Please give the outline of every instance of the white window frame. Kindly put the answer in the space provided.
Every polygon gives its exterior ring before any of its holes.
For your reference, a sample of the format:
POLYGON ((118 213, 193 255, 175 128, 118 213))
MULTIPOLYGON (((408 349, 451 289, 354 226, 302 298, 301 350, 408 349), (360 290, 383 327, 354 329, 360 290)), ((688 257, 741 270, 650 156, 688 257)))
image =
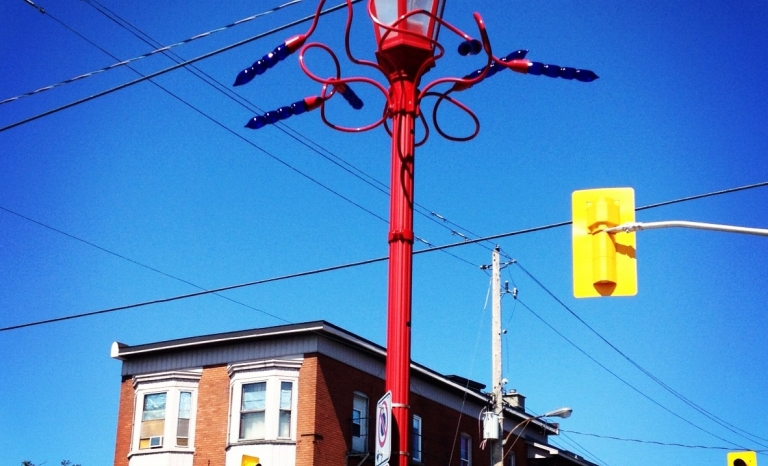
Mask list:
POLYGON ((370 431, 369 412, 370 412, 369 397, 363 393, 355 391, 353 395, 352 411, 352 415, 350 418, 350 447, 353 452, 364 453, 369 451, 369 441, 368 436, 370 431), (355 436, 352 428, 354 421, 354 412, 358 410, 359 404, 363 404, 362 409, 360 410, 360 436, 355 436))
POLYGON ((422 432, 423 422, 421 417, 417 415, 413 415, 412 426, 412 432, 411 436, 412 440, 412 444, 411 448, 412 454, 412 460, 421 463, 422 461, 422 451, 423 441, 422 443, 423 434, 422 432))
POLYGON ((175 371, 133 376, 134 392, 134 412, 131 445, 129 456, 145 454, 153 454, 167 452, 194 453, 195 429, 195 423, 197 411, 197 400, 199 380, 202 374, 202 368, 197 370, 175 371), (162 446, 140 449, 142 420, 145 397, 159 393, 166 393, 166 399, 162 446), (191 400, 187 446, 177 446, 179 405, 180 392, 190 392, 191 400))
POLYGON ((291 442, 296 442, 296 432, 298 396, 298 375, 303 359, 274 359, 261 361, 231 364, 228 367, 230 379, 229 445, 261 443, 278 441, 291 442), (242 395, 243 385, 265 382, 264 438, 241 439, 240 434, 242 395), (290 435, 286 437, 279 435, 280 398, 282 382, 290 382, 292 386, 291 404, 290 435))
POLYGON ((460 452, 459 457, 459 462, 460 466, 472 466, 472 437, 468 434, 462 432, 461 439, 459 445, 460 452), (461 455, 462 451, 462 443, 466 442, 466 451, 467 457, 465 458, 461 455))

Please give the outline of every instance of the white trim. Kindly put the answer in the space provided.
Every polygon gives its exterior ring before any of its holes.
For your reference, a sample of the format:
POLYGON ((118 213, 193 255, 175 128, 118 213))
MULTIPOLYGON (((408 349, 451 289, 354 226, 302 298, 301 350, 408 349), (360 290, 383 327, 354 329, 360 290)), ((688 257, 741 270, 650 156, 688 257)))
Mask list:
POLYGON ((229 364, 227 368, 230 379, 237 372, 255 371, 259 370, 275 368, 280 369, 293 369, 298 370, 303 363, 303 355, 294 355, 296 356, 286 358, 257 361, 252 361, 240 363, 235 363, 229 364))
MULTIPOLYGON (((122 348, 131 348, 118 342, 114 342, 112 348, 115 349, 117 343, 117 353, 111 357, 123 360, 127 356, 132 356, 149 352, 155 352, 159 350, 165 351, 204 345, 209 345, 217 343, 268 337, 279 335, 286 335, 316 331, 326 331, 331 330, 321 325, 316 326, 268 331, 250 332, 240 335, 225 334, 220 336, 212 336, 204 340, 200 340, 186 341, 182 340, 174 342, 172 340, 165 345, 152 345, 152 347, 143 349, 134 349, 122 350, 122 348)), ((344 338, 350 338, 347 334, 344 338)))
POLYGON ((303 362, 303 356, 296 356, 290 359, 273 359, 232 364, 228 365, 228 371, 230 378, 230 399, 228 437, 228 445, 235 445, 268 442, 295 442, 296 438, 299 378, 299 370, 303 362), (243 385, 265 382, 265 403, 264 418, 265 426, 264 439, 240 439, 240 431, 242 396, 243 385), (278 437, 279 430, 280 395, 282 382, 292 382, 291 411, 290 437, 278 437))
POLYGON ((149 374, 136 375, 132 377, 133 383, 133 387, 136 388, 139 384, 143 384, 155 382, 185 381, 187 382, 198 383, 202 376, 203 368, 195 369, 180 371, 171 371, 149 374))
POLYGON ((134 377, 133 381, 134 389, 134 410, 129 457, 136 455, 173 453, 183 453, 193 454, 195 442, 195 427, 197 412, 198 388, 203 369, 186 371, 174 371, 134 377), (162 446, 139 449, 144 401, 146 396, 159 393, 166 393, 166 401, 162 438, 162 446), (188 441, 188 446, 177 446, 179 401, 181 392, 187 392, 191 393, 188 441))

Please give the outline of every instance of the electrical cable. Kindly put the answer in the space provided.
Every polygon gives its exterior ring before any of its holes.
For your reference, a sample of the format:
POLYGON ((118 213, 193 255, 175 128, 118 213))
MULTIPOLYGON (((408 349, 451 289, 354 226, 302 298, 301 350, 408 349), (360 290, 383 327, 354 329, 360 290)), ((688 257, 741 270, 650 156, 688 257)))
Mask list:
MULTIPOLYGON (((627 442, 631 442, 664 446, 678 447, 692 449, 723 450, 733 451, 733 449, 729 447, 708 446, 696 445, 691 445, 678 443, 636 439, 594 434, 576 431, 560 429, 563 432, 580 435, 593 437, 597 438, 614 440, 627 442)), ((761 453, 768 452, 768 450, 752 450, 761 453)))
MULTIPOLYGON (((217 80, 192 64, 187 70, 191 73, 205 82, 224 95, 248 109, 252 110, 252 107, 258 108, 257 106, 238 94, 231 91, 227 87, 217 80), (252 106, 251 109, 241 101, 243 101, 252 106), (235 96, 241 100, 236 99, 235 96)), ((95 8, 101 13, 130 32, 130 29, 121 23, 121 21, 129 26, 133 29, 132 34, 150 46, 155 45, 139 36, 136 31, 147 37, 150 40, 155 40, 137 28, 115 14, 116 18, 110 16, 111 11, 99 4, 103 9, 96 8, 89 0, 87 3, 95 8)), ((217 121, 207 114, 164 87, 150 79, 151 83, 218 125, 227 130, 233 132, 229 128, 217 121)), ((385 219, 357 203, 310 177, 307 178, 334 194, 386 223, 385 219)), ((314 151, 332 163, 336 165, 370 185, 376 187, 364 179, 325 156, 305 143, 287 133, 284 129, 280 128, 284 133, 309 149, 314 151)), ((56 21, 104 53, 116 60, 120 60, 119 59, 101 47, 80 34, 76 31, 60 21, 56 21)), ((444 253, 471 266, 475 267, 475 264, 445 250, 444 253)), ((431 247, 435 245, 424 239, 417 236, 414 238, 431 247)), ((181 62, 170 56, 168 51, 163 51, 164 54, 176 62, 177 64, 181 62)), ((140 72, 129 66, 127 67, 142 76, 140 72)), ((296 169, 293 170, 304 176, 307 176, 296 169)), ((293 169, 286 161, 285 165, 293 169)), ((264 150, 252 144, 250 144, 256 147, 264 152, 264 150)), ((420 213, 424 216, 431 219, 426 214, 420 213)), ((385 190, 384 193, 389 194, 389 190, 385 190)))
POLYGON ((692 408, 722 427, 747 440, 755 443, 763 447, 768 447, 767 445, 741 434, 737 430, 743 432, 752 437, 760 438, 728 423, 695 403, 672 388, 628 356, 612 343, 605 338, 571 309, 541 282, 526 269, 519 262, 515 262, 521 270, 525 273, 552 298, 582 324, 607 345, 633 366, 674 396, 692 408))
MULTIPOLYGON (((590 451, 588 450, 577 442, 571 439, 564 438, 562 431, 558 425, 558 430, 557 439, 565 442, 571 444, 573 449, 580 451, 584 458, 591 458, 592 461, 603 466, 608 466, 608 464, 590 451)), ((548 444, 555 446, 563 450, 569 451, 567 449, 557 445, 555 440, 548 437, 548 444)), ((529 408, 527 410, 535 416, 539 416, 540 414, 529 408)), ((523 432, 527 426, 526 423, 519 435, 517 433, 518 439, 522 436, 523 432)), ((511 434, 511 431, 508 436, 508 438, 511 434)))
POLYGON ((460 425, 466 400, 467 392, 473 372, 475 361, 475 359, 479 345, 480 337, 484 319, 486 314, 487 308, 492 287, 492 282, 489 281, 489 283, 483 308, 480 321, 478 325, 478 329, 475 346, 472 356, 469 372, 462 400, 461 408, 459 411, 459 416, 457 421, 457 425, 452 444, 448 464, 452 464, 452 460, 454 452, 455 451, 460 432, 460 425))
MULTIPOLYGON (((234 43, 161 70, 148 74, 136 79, 86 97, 38 114, 5 126, 0 128, 0 133, 19 126, 79 105, 115 92, 186 66, 236 48, 310 20, 314 19, 315 14, 293 21, 243 40, 234 43)), ((320 13, 321 16, 346 7, 346 3, 345 3, 327 9, 320 13)), ((360 0, 350 0, 353 1, 362 1, 360 0)))
MULTIPOLYGON (((94 311, 87 312, 11 326, 0 328, 0 332, 51 323, 60 321, 130 309, 204 295, 262 284, 338 270, 385 261, 389 257, 381 257, 371 259, 286 275, 237 284, 210 290, 164 298, 94 311)), ((414 251, 412 255, 419 255, 467 245, 477 242, 522 235, 534 232, 544 231, 562 226, 569 225, 571 221, 561 222, 504 233, 462 242, 444 245, 422 250, 414 251)), ((725 190, 718 192, 722 194, 731 193, 736 191, 768 185, 768 182, 725 190)), ((700 195, 689 198, 690 200, 699 199, 708 195, 700 195)), ((667 205, 675 201, 669 201, 662 205, 667 205)))
POLYGON ((582 349, 558 330, 522 301, 518 298, 520 305, 526 309, 548 327, 568 343, 593 362, 613 376, 615 378, 646 399, 689 425, 722 441, 730 444, 738 448, 747 449, 742 446, 727 440, 693 423, 693 422, 671 410, 649 396, 601 363, 582 349))
POLYGON ((557 438, 547 440, 550 444, 562 449, 566 449, 558 445, 559 442, 563 442, 573 449, 571 453, 575 453, 577 451, 585 458, 590 458, 590 460, 602 466, 609 466, 608 463, 580 444, 565 434, 563 432, 560 428, 557 438))
MULTIPOLYGON (((304 0, 293 0, 286 3, 260 13, 239 20, 227 25, 194 36, 179 42, 169 45, 163 46, 137 57, 125 60, 119 60, 118 62, 103 68, 82 74, 54 84, 48 85, 38 89, 5 99, 0 101, 0 105, 4 104, 37 94, 46 91, 99 74, 132 63, 159 53, 164 53, 171 49, 217 33, 275 12, 292 5, 299 3, 304 0)), ((42 13, 47 14, 53 19, 81 37, 81 35, 43 9, 36 6, 42 13)))
MULTIPOLYGON (((140 58, 156 54, 161 52, 170 58, 168 54, 173 47, 184 44, 243 23, 293 4, 302 0, 296 0, 279 6, 265 12, 246 18, 240 20, 223 27, 194 36, 184 41, 169 46, 159 47, 153 51, 141 57, 122 61, 110 53, 50 14, 48 15, 64 27, 77 35, 109 56, 118 61, 118 63, 100 71, 104 71, 113 67, 125 65, 140 58)), ((147 44, 156 47, 158 43, 148 35, 106 7, 96 1, 86 1, 86 3, 123 28, 129 31, 135 36, 147 44), (144 35, 147 39, 140 37, 139 34, 144 35), (155 42, 154 44, 149 41, 155 42)), ((238 94, 231 91, 225 86, 214 78, 193 65, 191 65, 187 70, 213 87, 221 92, 226 96, 248 109, 252 111, 254 107, 260 111, 264 111, 238 94), (189 68, 192 68, 208 78, 207 80, 189 68), (243 100, 253 107, 249 107, 242 103, 243 100), (238 97, 242 101, 238 101, 232 94, 238 97), (219 86, 213 85, 214 81, 219 86)), ((443 221, 453 225, 477 237, 477 235, 455 223, 451 222, 443 216, 431 211, 417 203, 414 204, 422 210, 416 209, 417 213, 450 230, 452 234, 456 234, 468 240, 467 237, 447 227, 433 218, 436 217, 443 221)), ((319 155, 325 158, 364 182, 384 193, 388 195, 388 189, 381 189, 337 163, 329 159, 324 155, 288 133, 283 127, 279 129, 290 137, 314 151, 319 155)), ((158 84, 150 80, 154 84, 188 105, 194 108, 180 98, 158 84)), ((448 254, 457 259, 474 266, 471 262, 449 253, 448 254)), ((92 73, 80 76, 68 81, 69 82, 97 73, 96 71, 92 73)), ((49 86, 38 91, 34 91, 29 95, 60 85, 60 84, 49 86)), ((172 58, 178 65, 190 64, 193 61, 180 62, 172 58)), ((154 77, 151 75, 145 76, 129 66, 131 69, 144 78, 154 77)), ((367 177, 386 187, 385 185, 369 175, 366 174, 367 177)), ((424 239, 418 238, 422 242, 432 247, 433 245, 424 239)), ((45 10, 29 2, 27 2, 44 13, 45 10)), ((320 14, 325 14, 333 10, 331 7, 320 14)), ((13 126, 13 125, 4 128, 0 128, 0 132, 13 126)), ((361 0, 353 0, 352 4, 359 2, 361 0)), ((482 246, 491 251, 490 246, 482 246)), ((279 28, 266 33, 276 32, 279 28)), ((359 172, 365 174, 365 172, 355 168, 359 172)), ((345 164, 354 167, 353 165, 345 162, 345 164)), ((7 102, 5 101, 0 101, 0 104, 7 102)), ((335 158, 340 159, 340 157, 334 155, 335 158)), ((6 100, 16 100, 16 98, 6 100)), ((194 109, 201 113, 201 111, 194 109)))
MULTIPOLYGON (((16 216, 42 227, 99 250, 118 258, 129 262, 151 271, 201 290, 206 291, 211 291, 206 288, 184 279, 165 272, 151 266, 147 265, 83 239, 51 226, 4 207, 0 205, 0 210, 16 216)), ((218 297, 239 305, 261 313, 289 324, 294 323, 284 319, 281 317, 218 293, 214 292, 213 294, 218 297)))
POLYGON ((161 298, 149 301, 120 306, 55 318, 42 320, 28 323, 0 328, 0 332, 18 329, 90 316, 110 313, 122 310, 133 309, 150 305, 171 302, 183 299, 189 298, 238 289, 256 285, 282 281, 287 279, 303 277, 365 265, 386 261, 388 257, 375 258, 296 273, 248 282, 240 284, 184 294, 166 298, 161 298))

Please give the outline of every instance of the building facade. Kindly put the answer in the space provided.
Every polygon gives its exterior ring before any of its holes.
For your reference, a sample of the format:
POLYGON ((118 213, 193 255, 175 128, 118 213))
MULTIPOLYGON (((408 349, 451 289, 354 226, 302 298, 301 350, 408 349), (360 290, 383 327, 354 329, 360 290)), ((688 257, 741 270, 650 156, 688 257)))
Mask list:
MULTIPOLYGON (((264 466, 374 466, 375 404, 384 393, 385 349, 329 323, 320 321, 132 346, 114 342, 111 356, 122 361, 122 371, 114 466, 241 466, 246 457, 264 466)), ((481 384, 453 376, 445 376, 414 363, 411 367, 411 463, 417 466, 489 466, 489 453, 479 420, 490 401, 481 384)), ((532 419, 515 443, 510 439, 505 449, 505 466, 591 466, 589 462, 547 444, 547 437, 558 433, 556 425, 532 419)), ((505 415, 506 431, 532 416, 510 406, 505 415)))

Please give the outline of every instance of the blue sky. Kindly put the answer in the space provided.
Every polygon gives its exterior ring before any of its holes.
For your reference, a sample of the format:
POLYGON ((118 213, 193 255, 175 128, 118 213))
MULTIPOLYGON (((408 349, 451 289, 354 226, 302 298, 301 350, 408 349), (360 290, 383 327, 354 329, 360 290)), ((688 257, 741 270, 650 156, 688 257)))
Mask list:
MULTIPOLYGON (((178 98, 147 81, 0 133, 0 326, 5 327, 194 292, 194 285, 213 288, 385 256, 389 197, 338 166, 346 164, 387 185, 389 177, 389 138, 383 128, 360 134, 339 133, 323 125, 317 111, 286 120, 291 130, 242 128, 253 113, 183 69, 160 76, 155 81, 178 98)), ((472 238, 569 221, 571 192, 581 188, 633 186, 639 206, 768 181, 767 82, 768 4, 754 1, 543 2, 447 2, 444 18, 472 35, 475 8, 484 16, 496 55, 526 47, 532 60, 595 70, 601 79, 589 84, 502 72, 458 96, 482 121, 479 136, 465 144, 442 140, 434 130, 416 154, 416 200, 424 214, 415 216, 416 235, 437 246, 462 240, 451 229, 472 238)), ((551 441, 602 465, 724 464, 727 448, 768 449, 768 423, 762 413, 768 385, 767 240, 759 237, 690 230, 657 230, 638 233, 639 295, 631 298, 577 300, 572 297, 569 226, 495 240, 505 254, 519 262, 505 269, 503 278, 519 289, 519 301, 504 297, 504 375, 535 414, 570 405, 575 414, 561 423, 564 435, 551 441), (715 422, 664 389, 637 366, 722 422, 715 422)), ((0 459, 6 464, 70 461, 90 466, 112 462, 121 364, 108 357, 112 341, 134 344, 226 331, 324 319, 383 345, 386 333, 386 264, 382 263, 240 289, 222 297, 206 296, 0 333, 0 459)), ((40 2, 44 15, 21 0, 0 3, 0 101, 116 62, 72 30, 123 60, 152 50, 85 1, 40 2)), ((490 382, 489 276, 477 266, 490 263, 492 242, 417 255, 414 260, 413 359, 440 372, 490 382)), ((276 6, 278 2, 116 2, 100 3, 162 44, 171 44, 276 6)), ((637 212, 638 221, 683 220, 768 228, 768 186, 637 212)), ((137 78, 124 67, 0 106, 0 128, 137 78)), ((264 111, 321 92, 302 72, 294 55, 236 92, 264 111)), ((316 4, 306 1, 172 50, 187 60, 313 13, 316 4)), ((230 88, 237 73, 290 36, 305 31, 306 23, 199 62, 195 66, 230 88)), ((357 127, 377 119, 384 102, 371 88, 355 87, 366 107, 355 113, 339 98, 329 102, 328 113, 337 122, 357 127)), ((448 53, 424 79, 463 75, 482 65, 480 58, 455 54, 458 38, 442 34, 448 53)), ((374 38, 362 4, 357 5, 351 45, 356 56, 373 59, 374 38)), ((323 17, 314 39, 328 44, 342 57, 343 12, 323 17)), ((440 125, 453 134, 471 133, 470 119, 447 106, 440 111, 440 125)), ((144 74, 171 66, 169 59, 157 55, 133 64, 144 74)), ((306 61, 320 74, 330 74, 327 56, 310 52, 306 61)), ((342 61, 343 75, 373 75, 342 61)))

